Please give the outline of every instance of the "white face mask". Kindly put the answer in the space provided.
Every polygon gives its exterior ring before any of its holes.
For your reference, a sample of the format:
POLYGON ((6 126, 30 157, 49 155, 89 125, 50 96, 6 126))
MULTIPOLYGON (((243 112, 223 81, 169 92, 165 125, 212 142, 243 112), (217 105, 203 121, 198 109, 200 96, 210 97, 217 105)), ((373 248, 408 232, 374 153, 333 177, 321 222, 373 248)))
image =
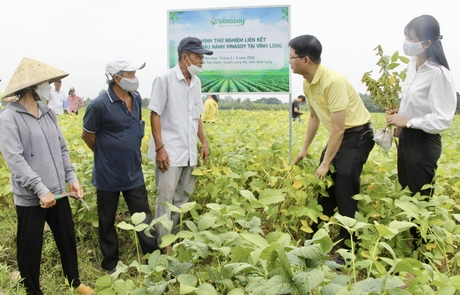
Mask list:
POLYGON ((131 78, 123 78, 123 76, 121 80, 118 84, 123 90, 129 92, 133 92, 137 90, 139 86, 139 81, 137 77, 131 78))
POLYGON ((192 63, 191 62, 189 58, 187 57, 188 61, 189 60, 191 64, 189 67, 186 63, 186 65, 190 74, 193 76, 197 75, 203 71, 203 68, 195 65, 192 63))
POLYGON ((423 46, 422 43, 425 41, 418 42, 414 42, 416 43, 411 42, 406 39, 404 39, 403 45, 403 49, 404 53, 408 56, 414 56, 418 55, 422 53, 426 50, 423 46))
POLYGON ((37 91, 36 92, 42 100, 48 100, 50 96, 51 87, 49 83, 47 82, 43 82, 45 83, 40 84, 35 91, 37 91))

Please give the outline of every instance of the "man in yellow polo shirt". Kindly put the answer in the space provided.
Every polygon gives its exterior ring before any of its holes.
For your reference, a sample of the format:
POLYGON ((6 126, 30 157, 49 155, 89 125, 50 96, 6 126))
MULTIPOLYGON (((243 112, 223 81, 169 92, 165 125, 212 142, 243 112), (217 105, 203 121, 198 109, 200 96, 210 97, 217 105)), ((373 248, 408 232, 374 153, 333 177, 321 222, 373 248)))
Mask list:
MULTIPOLYGON (((335 184, 328 189, 329 197, 318 196, 318 203, 322 206, 324 215, 332 216, 336 206, 341 215, 354 218, 358 203, 352 197, 360 192, 360 175, 364 164, 367 160, 368 156, 374 145, 372 127, 370 123, 371 117, 358 94, 347 79, 342 75, 323 66, 321 62, 322 45, 316 37, 309 35, 301 35, 289 41, 290 53, 289 60, 293 73, 301 75, 305 78, 303 87, 310 109, 310 117, 308 123, 303 147, 294 160, 294 164, 307 155, 308 148, 312 143, 320 124, 330 133, 326 148, 323 150, 320 160, 320 165, 314 174, 322 180, 326 174, 330 174, 335 184), (330 165, 334 166, 334 174, 330 170, 330 165)), ((351 237, 345 229, 341 228, 340 235, 343 247, 347 247, 344 242, 351 237)), ((343 258, 340 262, 340 257, 337 263, 344 263, 343 258)), ((317 229, 317 224, 313 224, 313 229, 317 229)))

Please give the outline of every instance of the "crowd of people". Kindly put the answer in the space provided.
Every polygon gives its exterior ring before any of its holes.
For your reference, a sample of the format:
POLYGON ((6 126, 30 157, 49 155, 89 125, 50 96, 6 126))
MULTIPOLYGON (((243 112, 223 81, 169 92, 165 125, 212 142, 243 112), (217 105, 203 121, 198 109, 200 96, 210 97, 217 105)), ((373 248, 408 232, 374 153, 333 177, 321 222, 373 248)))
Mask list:
MULTIPOLYGON (((190 199, 195 189, 195 178, 192 173, 200 157, 205 164, 209 156, 209 149, 203 123, 214 123, 218 112, 218 97, 210 94, 204 105, 201 96, 201 81, 197 76, 203 69, 203 57, 214 53, 204 48, 199 38, 185 37, 178 45, 178 60, 177 65, 154 79, 149 105, 152 135, 149 144, 148 157, 155 161, 156 203, 153 215, 150 209, 141 165, 142 157, 140 150, 145 128, 141 110, 141 96, 138 91, 139 81, 135 73, 145 67, 145 62, 137 62, 122 56, 115 57, 106 64, 105 72, 108 88, 89 104, 84 115, 82 138, 94 154, 92 184, 97 188, 98 236, 103 259, 101 266, 108 274, 115 272, 119 257, 118 239, 114 225, 120 194, 122 194, 131 214, 144 211, 146 224, 165 215, 172 223, 172 229, 159 224, 148 233, 139 231, 138 235, 143 254, 158 250, 170 255, 173 245, 165 245, 161 238, 166 234, 177 233, 179 229, 179 214, 170 210, 167 203, 180 207, 190 199), (197 150, 198 138, 201 144, 197 150)), ((75 174, 56 116, 65 112, 77 114, 83 103, 72 87, 67 98, 61 89, 62 81, 68 74, 41 62, 24 57, 3 94, 3 98, 8 104, 0 116, 0 150, 11 172, 12 189, 17 213, 17 254, 19 270, 29 294, 42 294, 39 282, 41 253, 43 241, 43 226, 46 220, 52 230, 61 258, 64 275, 79 294, 94 294, 93 290, 82 284, 79 279, 74 229, 69 201, 58 196, 66 192, 66 182, 72 193, 83 199, 84 192, 75 174), (46 100, 49 105, 40 104, 39 100, 46 100)), ((314 35, 301 35, 289 41, 289 63, 293 72, 304 77, 303 94, 292 103, 292 118, 298 120, 303 113, 298 103, 308 102, 309 114, 304 143, 294 161, 295 165, 306 157, 321 124, 329 134, 327 143, 321 155, 315 175, 321 180, 328 174, 335 182, 327 190, 328 196, 317 196, 326 216, 332 216, 337 208, 340 214, 353 218, 358 209, 357 202, 352 197, 360 192, 360 174, 374 145, 370 113, 349 81, 341 74, 326 67, 321 63, 322 45, 314 35)), ((395 134, 400 140, 397 163, 399 182, 403 188, 407 186, 413 194, 420 192, 428 197, 433 193, 429 190, 422 190, 423 185, 432 182, 441 150, 441 133, 450 127, 454 116, 456 101, 455 87, 442 46, 439 24, 432 16, 423 15, 412 20, 405 28, 404 53, 412 57, 402 91, 401 105, 387 110, 387 124, 396 126, 395 134)), ((343 228, 340 232, 341 246, 348 249, 348 241, 355 238, 343 228)), ((336 262, 344 265, 343 257, 339 256, 336 262)))

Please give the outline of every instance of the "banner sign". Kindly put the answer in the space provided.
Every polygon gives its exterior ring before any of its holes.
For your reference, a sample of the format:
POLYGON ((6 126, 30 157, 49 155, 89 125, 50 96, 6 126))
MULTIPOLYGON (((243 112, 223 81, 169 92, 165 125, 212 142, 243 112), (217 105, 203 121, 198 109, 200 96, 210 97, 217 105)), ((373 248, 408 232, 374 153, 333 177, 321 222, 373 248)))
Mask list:
POLYGON ((203 47, 214 52, 212 56, 204 55, 203 73, 199 74, 202 84, 202 93, 290 93, 290 83, 289 50, 288 43, 290 39, 289 6, 268 6, 254 8, 248 7, 202 10, 168 11, 169 68, 174 67, 178 61, 177 47, 181 39, 190 36, 199 38, 203 43, 203 47))

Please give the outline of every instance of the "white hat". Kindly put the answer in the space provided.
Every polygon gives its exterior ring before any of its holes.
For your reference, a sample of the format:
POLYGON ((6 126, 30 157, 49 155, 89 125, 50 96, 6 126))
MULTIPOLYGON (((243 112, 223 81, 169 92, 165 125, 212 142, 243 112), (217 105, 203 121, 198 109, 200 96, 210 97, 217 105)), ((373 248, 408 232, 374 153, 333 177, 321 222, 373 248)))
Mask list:
POLYGON ((15 101, 14 94, 18 91, 34 85, 40 84, 43 82, 47 81, 51 83, 55 81, 64 78, 70 74, 39 61, 27 57, 23 58, 8 84, 2 97, 5 102, 15 101))
POLYGON ((144 62, 134 62, 131 60, 123 56, 116 56, 113 58, 107 63, 106 68, 106 72, 105 72, 107 76, 112 76, 120 72, 121 71, 128 71, 128 72, 140 70, 140 69, 145 68, 144 67, 146 63, 144 62))

